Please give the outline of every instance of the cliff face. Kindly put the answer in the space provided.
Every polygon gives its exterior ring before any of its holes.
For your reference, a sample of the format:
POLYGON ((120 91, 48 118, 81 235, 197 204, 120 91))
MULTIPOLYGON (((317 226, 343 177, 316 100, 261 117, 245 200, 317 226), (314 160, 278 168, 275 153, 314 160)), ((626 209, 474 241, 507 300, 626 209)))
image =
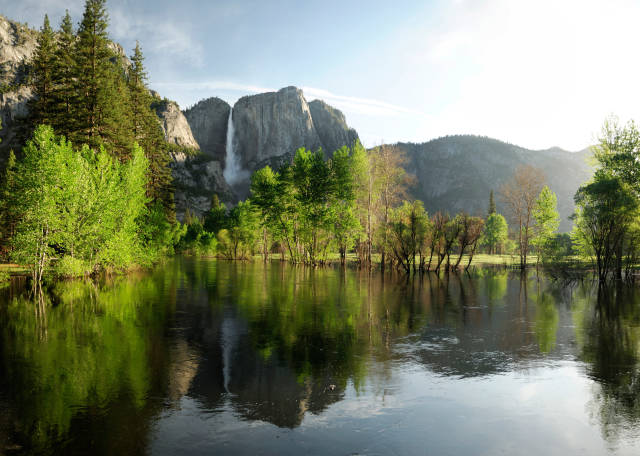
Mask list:
POLYGON ((218 161, 208 159, 204 154, 189 155, 184 152, 172 152, 172 160, 171 167, 174 180, 176 213, 178 219, 183 220, 187 209, 197 215, 201 215, 210 209, 213 194, 217 194, 221 201, 228 203, 236 201, 237 197, 227 183, 223 175, 223 169, 218 161))
POLYGON ((201 152, 212 159, 219 161, 223 168, 225 164, 226 138, 228 117, 231 109, 230 105, 224 101, 216 97, 212 97, 201 101, 184 112, 194 137, 200 147, 201 152))
POLYGON ((160 121, 161 126, 165 135, 166 141, 179 147, 198 150, 200 148, 197 142, 193 136, 192 131, 187 120, 177 104, 172 101, 163 101, 158 102, 155 106, 156 112, 160 121))
POLYGON ((314 150, 322 146, 319 136, 315 129, 309 108, 301 90, 294 87, 287 87, 275 92, 271 92, 240 98, 234 106, 233 111, 233 120, 235 131, 235 151, 241 158, 241 165, 246 169, 253 171, 263 164, 274 158, 293 154, 299 147, 306 147, 314 150))
MULTIPOLYGON (((356 131, 348 127, 343 113, 321 101, 307 102, 301 90, 294 87, 287 87, 278 91, 243 97, 233 106, 234 152, 239 158, 240 164, 248 176, 254 171, 266 165, 276 168, 291 160, 296 150, 301 147, 313 150, 322 148, 328 156, 335 150, 345 145, 352 145, 358 138, 356 131)), ((226 145, 229 114, 231 107, 225 102, 217 98, 211 98, 201 101, 184 113, 203 154, 211 160, 218 161, 224 170, 226 164, 226 145)), ((237 197, 242 198, 248 196, 249 177, 245 178, 233 186, 237 197)))
MULTIPOLYGON (((165 134, 165 140, 175 146, 171 152, 171 167, 174 180, 176 212, 177 217, 182 220, 187 209, 196 214, 200 215, 210 209, 211 201, 213 194, 217 194, 222 201, 227 203, 235 201, 236 197, 224 178, 222 162, 211 157, 209 149, 203 150, 194 136, 187 118, 174 101, 158 100, 154 104, 160 123, 165 134)), ((206 127, 208 123, 203 120, 200 127, 206 127)), ((202 128, 197 131, 206 138, 202 128)))
POLYGON ((37 32, 21 24, 11 21, 0 14, 0 87, 6 88, 8 86, 17 85, 23 83, 26 75, 26 65, 33 55, 36 45, 37 32))
POLYGON ((358 139, 358 135, 354 129, 348 127, 345 117, 342 112, 337 109, 332 107, 321 100, 314 100, 308 103, 313 122, 320 139, 325 154, 329 154, 345 145, 350 146, 358 139))
MULTIPOLYGON (((32 96, 32 90, 24 84, 29 63, 36 49, 37 32, 21 24, 10 21, 0 14, 0 119, 2 123, 2 129, 0 129, 0 148, 5 151, 11 148, 17 149, 21 146, 20 141, 20 120, 27 116, 27 102, 32 96)), ((0 165, 4 160, 6 154, 0 154, 0 165)))

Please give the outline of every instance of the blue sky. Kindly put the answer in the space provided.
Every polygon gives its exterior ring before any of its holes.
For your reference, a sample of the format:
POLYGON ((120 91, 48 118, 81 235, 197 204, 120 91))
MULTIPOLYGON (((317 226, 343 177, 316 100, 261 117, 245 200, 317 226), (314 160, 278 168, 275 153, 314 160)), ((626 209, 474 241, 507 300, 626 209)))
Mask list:
MULTIPOLYGON (((419 142, 449 134, 468 133, 486 135, 531 148, 561 147, 575 151, 592 143, 604 118, 611 113, 640 120, 640 66, 637 57, 640 40, 640 3, 628 0, 528 0, 352 1, 278 1, 108 0, 111 36, 130 52, 138 38, 145 54, 151 87, 186 107, 205 97, 217 96, 231 102, 244 95, 293 85, 303 88, 307 99, 320 98, 341 109, 366 144, 401 141, 419 142)), ((67 7, 76 22, 80 21, 84 0, 0 0, 0 13, 39 28, 45 11, 56 26, 67 7)))

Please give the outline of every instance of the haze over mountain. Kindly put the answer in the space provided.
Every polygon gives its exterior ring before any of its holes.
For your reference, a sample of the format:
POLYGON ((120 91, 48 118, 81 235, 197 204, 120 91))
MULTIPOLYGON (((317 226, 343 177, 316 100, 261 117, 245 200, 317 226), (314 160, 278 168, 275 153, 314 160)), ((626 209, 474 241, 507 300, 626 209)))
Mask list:
MULTIPOLYGON (((269 92, 240 98, 233 107, 223 100, 215 97, 205 98, 184 111, 174 102, 155 93, 155 107, 167 141, 174 145, 172 150, 176 205, 179 217, 183 216, 187 208, 198 214, 208 210, 212 195, 217 193, 224 202, 232 203, 247 196, 250 173, 266 165, 276 167, 291 159, 298 147, 322 148, 327 155, 343 145, 351 146, 359 134, 348 125, 343 112, 320 100, 307 101, 302 89, 286 87, 276 92, 269 92), (231 187, 223 175, 230 153, 234 154, 243 172, 241 178, 231 187), (229 116, 232 111, 234 134, 229 137, 229 116)), ((463 135, 440 138, 422 144, 400 143, 390 146, 408 155, 407 171, 416 176, 416 184, 411 190, 412 196, 423 200, 428 211, 444 210, 453 213, 462 210, 472 213, 485 213, 490 190, 498 191, 500 186, 520 164, 530 164, 543 169, 552 190, 557 193, 562 231, 570 230, 571 224, 568 218, 573 212, 573 196, 578 187, 591 176, 591 170, 586 161, 588 151, 573 153, 557 148, 535 151, 485 137, 463 135)), ((24 80, 35 47, 36 31, 0 16, 0 115, 3 125, 0 135, 0 162, 4 161, 10 148, 19 149, 22 139, 20 133, 27 110, 27 102, 33 95, 24 80)), ((114 43, 114 49, 124 56, 122 48, 114 43)), ((497 197, 499 210, 502 205, 497 197)))

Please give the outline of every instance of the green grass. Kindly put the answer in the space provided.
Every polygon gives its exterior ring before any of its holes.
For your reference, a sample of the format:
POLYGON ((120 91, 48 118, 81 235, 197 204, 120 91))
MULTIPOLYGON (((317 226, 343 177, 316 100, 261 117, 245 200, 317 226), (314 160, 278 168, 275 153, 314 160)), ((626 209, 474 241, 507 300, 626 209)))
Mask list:
MULTIPOLYGON (((473 258, 471 265, 480 267, 485 266, 510 266, 519 265, 520 260, 518 255, 479 254, 475 254, 473 258)), ((328 263, 338 263, 340 258, 338 253, 332 253, 328 255, 328 263)), ((358 259, 356 254, 352 253, 347 255, 347 263, 351 264, 356 263, 358 259)), ((381 254, 372 254, 372 264, 379 264, 381 260, 381 254)), ((528 258, 528 265, 535 265, 537 261, 537 257, 531 254, 528 258)), ((460 265, 463 268, 468 263, 468 255, 463 255, 460 265)), ((271 260, 279 260, 282 256, 278 253, 268 255, 271 260)), ((455 264, 455 260, 456 262, 459 255, 455 254, 451 256, 451 262, 455 264)), ((262 255, 254 255, 253 260, 262 260, 262 255)), ((435 256, 432 261, 432 269, 437 261, 435 256)))
POLYGON ((8 263, 0 263, 0 272, 6 272, 10 274, 25 274, 29 272, 28 268, 25 267, 20 265, 8 263))

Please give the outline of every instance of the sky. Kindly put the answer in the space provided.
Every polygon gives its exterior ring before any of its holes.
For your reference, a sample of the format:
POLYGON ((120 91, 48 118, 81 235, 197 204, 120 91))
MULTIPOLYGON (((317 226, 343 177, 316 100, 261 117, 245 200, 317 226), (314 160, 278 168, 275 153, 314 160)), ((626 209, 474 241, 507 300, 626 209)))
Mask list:
MULTIPOLYGON (((421 142, 450 134, 473 134, 489 136, 532 149, 543 149, 555 146, 577 151, 593 143, 606 116, 616 114, 621 120, 640 119, 640 60, 637 53, 640 42, 640 1, 623 0, 435 0, 352 1, 246 0, 107 0, 111 36, 130 53, 138 39, 145 55, 150 87, 186 108, 205 98, 217 96, 233 104, 239 97, 292 85, 302 88, 308 101, 319 98, 341 110, 366 146, 401 141, 421 142)), ((84 0, 0 0, 0 14, 39 28, 46 12, 56 27, 67 8, 77 24, 81 18, 84 0)))

